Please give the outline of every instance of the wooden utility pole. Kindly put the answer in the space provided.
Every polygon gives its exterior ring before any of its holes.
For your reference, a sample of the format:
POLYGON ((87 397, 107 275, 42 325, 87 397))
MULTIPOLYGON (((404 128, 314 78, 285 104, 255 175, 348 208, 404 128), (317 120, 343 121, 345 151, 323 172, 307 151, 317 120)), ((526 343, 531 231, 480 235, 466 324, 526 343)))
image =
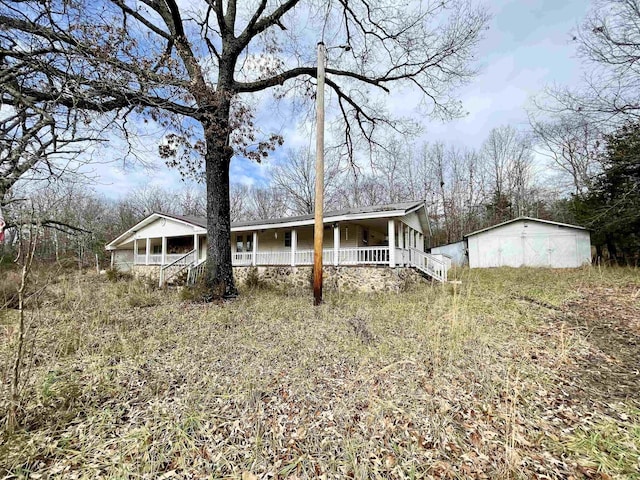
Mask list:
POLYGON ((324 97, 325 71, 325 45, 320 41, 317 46, 317 92, 316 94, 317 106, 316 167, 315 174, 315 196, 314 219, 314 263, 313 276, 314 306, 320 305, 322 301, 323 275, 322 267, 323 263, 322 257, 323 241, 323 205, 324 171, 324 97))

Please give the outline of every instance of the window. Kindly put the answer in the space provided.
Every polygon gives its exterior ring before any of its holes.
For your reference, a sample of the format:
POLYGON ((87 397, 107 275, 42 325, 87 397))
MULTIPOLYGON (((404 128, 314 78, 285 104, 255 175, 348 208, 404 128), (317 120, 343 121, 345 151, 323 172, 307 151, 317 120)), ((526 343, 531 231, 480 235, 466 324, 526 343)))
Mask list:
POLYGON ((243 236, 241 235, 237 235, 236 238, 236 251, 239 253, 244 251, 243 246, 243 236))
POLYGON ((152 248, 152 254, 161 254, 162 252, 162 245, 153 245, 152 248))
POLYGON ((246 238, 246 251, 248 252, 252 252, 253 250, 253 235, 247 235, 246 238))
POLYGON ((286 233, 285 231, 284 242, 284 246, 287 247, 291 247, 291 231, 287 231, 286 233))
POLYGON ((369 234, 368 229, 363 229, 364 230, 362 232, 363 236, 362 240, 364 245, 368 245, 369 239, 369 234))

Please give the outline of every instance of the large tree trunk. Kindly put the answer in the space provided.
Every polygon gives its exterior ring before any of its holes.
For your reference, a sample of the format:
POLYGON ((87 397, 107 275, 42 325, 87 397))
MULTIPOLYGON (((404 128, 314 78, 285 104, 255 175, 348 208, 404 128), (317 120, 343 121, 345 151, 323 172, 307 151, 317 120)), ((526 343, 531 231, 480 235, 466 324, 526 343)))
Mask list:
POLYGON ((206 278, 205 282, 212 298, 227 298, 237 295, 237 290, 234 283, 231 259, 230 212, 230 188, 229 169, 232 153, 228 140, 230 105, 229 99, 222 99, 218 104, 213 115, 212 125, 205 125, 206 152, 205 157, 207 197, 207 253, 206 278))

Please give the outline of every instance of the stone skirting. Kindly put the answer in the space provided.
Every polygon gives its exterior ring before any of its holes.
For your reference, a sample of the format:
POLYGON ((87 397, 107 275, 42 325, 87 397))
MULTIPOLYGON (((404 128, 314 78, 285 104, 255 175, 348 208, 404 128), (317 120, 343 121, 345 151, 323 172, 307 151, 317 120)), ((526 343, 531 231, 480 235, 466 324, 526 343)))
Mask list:
MULTIPOLYGON (((413 269, 404 267, 392 268, 385 266, 345 266, 339 267, 325 266, 323 270, 324 289, 330 291, 355 291, 362 292, 385 291, 402 291, 412 285, 428 281, 413 269)), ((262 285, 286 288, 307 289, 312 289, 312 266, 288 267, 264 266, 266 267, 234 267, 234 277, 238 285, 262 285)))
MULTIPOLYGON (((159 281, 160 271, 161 266, 157 265, 134 265, 131 270, 131 272, 135 278, 148 279, 148 280, 159 281)), ((182 268, 182 266, 172 266, 165 270, 165 278, 168 278, 182 268)))
MULTIPOLYGON (((401 267, 393 268, 385 266, 324 266, 324 289, 328 291, 354 291, 363 292, 386 291, 401 291, 416 283, 429 282, 422 275, 410 268, 401 267)), ((255 267, 233 267, 234 278, 238 286, 254 286, 258 285, 305 290, 312 288, 312 266, 306 266, 293 267, 287 266, 261 266, 255 267)), ((132 270, 134 277, 151 279, 155 281, 159 280, 160 267, 156 265, 135 265, 132 270)))

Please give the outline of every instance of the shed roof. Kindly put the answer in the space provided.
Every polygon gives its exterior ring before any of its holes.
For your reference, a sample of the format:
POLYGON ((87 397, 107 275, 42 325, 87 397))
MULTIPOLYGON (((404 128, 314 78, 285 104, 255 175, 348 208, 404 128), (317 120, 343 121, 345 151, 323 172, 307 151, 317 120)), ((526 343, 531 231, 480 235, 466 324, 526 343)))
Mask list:
POLYGON ((488 231, 502 226, 520 221, 531 221, 535 222, 555 225, 570 228, 582 230, 587 230, 585 227, 546 220, 530 217, 522 216, 517 218, 510 220, 491 226, 472 232, 468 234, 464 235, 465 238, 488 231))

